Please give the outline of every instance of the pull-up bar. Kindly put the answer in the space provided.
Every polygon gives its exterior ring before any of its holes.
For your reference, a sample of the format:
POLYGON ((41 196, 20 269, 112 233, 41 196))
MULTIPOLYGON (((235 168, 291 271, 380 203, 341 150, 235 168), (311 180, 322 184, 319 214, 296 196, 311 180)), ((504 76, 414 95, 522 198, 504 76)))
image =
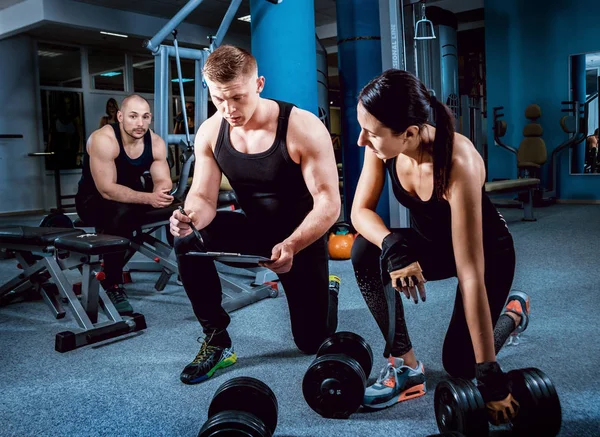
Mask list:
MULTIPOLYGON (((158 53, 159 47, 164 40, 180 25, 182 21, 201 4, 204 0, 191 0, 183 6, 163 28, 159 30, 157 34, 152 39, 144 41, 143 46, 154 54, 158 53)), ((218 30, 217 35, 211 38, 211 51, 220 45, 241 3, 241 0, 232 0, 227 12, 218 30)), ((274 4, 282 3, 283 0, 265 0, 268 2, 274 4)))

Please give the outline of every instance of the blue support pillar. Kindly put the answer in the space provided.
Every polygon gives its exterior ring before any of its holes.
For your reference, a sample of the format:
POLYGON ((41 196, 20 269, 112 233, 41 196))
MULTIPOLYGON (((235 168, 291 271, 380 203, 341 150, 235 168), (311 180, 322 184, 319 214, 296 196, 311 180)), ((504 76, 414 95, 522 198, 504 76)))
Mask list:
POLYGON ((257 59, 259 75, 265 76, 265 88, 261 96, 290 102, 318 116, 317 66, 316 62, 314 0, 286 0, 279 4, 273 4, 265 0, 250 0, 251 22, 251 41, 252 53, 257 59))
MULTIPOLYGON (((340 84, 342 95, 342 148, 344 184, 344 216, 349 220, 353 200, 364 159, 364 148, 357 146, 360 129, 357 119, 356 105, 359 92, 369 81, 382 72, 381 43, 381 35, 379 15, 379 10, 376 3, 371 0, 339 0, 336 7, 337 23, 338 61, 340 84)), ((377 212, 389 227, 390 218, 387 182, 377 207, 377 212)))
MULTIPOLYGON (((581 55, 576 55, 571 57, 571 78, 572 100, 582 103, 586 101, 586 58, 585 53, 581 55)), ((585 152, 586 142, 584 141, 572 149, 572 154, 571 171, 576 174, 584 172, 585 160, 585 152)))

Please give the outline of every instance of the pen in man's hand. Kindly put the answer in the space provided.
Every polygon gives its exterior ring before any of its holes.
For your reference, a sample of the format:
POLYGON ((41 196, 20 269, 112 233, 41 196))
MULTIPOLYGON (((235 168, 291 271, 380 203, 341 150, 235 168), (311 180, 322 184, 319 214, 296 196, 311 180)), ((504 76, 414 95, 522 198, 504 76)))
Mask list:
POLYGON ((199 232, 194 225, 189 215, 187 214, 182 206, 179 206, 178 209, 180 213, 189 218, 190 218, 190 222, 188 223, 197 239, 203 244, 204 243, 200 233, 199 232))

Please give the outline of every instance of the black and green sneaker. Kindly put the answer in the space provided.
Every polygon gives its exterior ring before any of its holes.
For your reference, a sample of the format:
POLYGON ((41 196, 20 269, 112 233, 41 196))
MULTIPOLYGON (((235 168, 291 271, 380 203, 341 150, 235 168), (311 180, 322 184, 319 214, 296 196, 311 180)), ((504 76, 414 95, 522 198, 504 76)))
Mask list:
POLYGON ((216 370, 228 367, 236 363, 237 357, 232 347, 225 347, 210 345, 208 340, 204 339, 201 346, 200 350, 193 361, 185 367, 180 376, 182 382, 188 384, 197 384, 211 377, 216 370))
POLYGON ((130 303, 129 303, 127 295, 124 288, 117 285, 110 288, 105 292, 117 310, 120 315, 129 315, 133 313, 133 309, 130 303))

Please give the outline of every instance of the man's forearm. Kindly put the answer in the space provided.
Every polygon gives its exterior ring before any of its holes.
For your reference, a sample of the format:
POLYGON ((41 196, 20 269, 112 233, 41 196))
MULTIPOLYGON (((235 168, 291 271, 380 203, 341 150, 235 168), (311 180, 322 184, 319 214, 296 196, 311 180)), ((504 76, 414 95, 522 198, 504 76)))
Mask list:
POLYGON ((194 214, 193 220, 197 229, 202 229, 210 224, 216 215, 216 208, 206 199, 200 196, 189 193, 186 197, 184 208, 189 215, 192 211, 194 214))
POLYGON ((298 227, 285 241, 291 244, 296 254, 323 236, 337 220, 340 212, 339 203, 328 198, 315 202, 313 209, 305 218, 298 227), (334 207, 337 203, 338 207, 334 207))
POLYGON ((125 186, 117 184, 113 184, 110 188, 100 192, 103 198, 113 201, 122 203, 133 204, 150 204, 150 193, 141 192, 133 190, 125 186))

